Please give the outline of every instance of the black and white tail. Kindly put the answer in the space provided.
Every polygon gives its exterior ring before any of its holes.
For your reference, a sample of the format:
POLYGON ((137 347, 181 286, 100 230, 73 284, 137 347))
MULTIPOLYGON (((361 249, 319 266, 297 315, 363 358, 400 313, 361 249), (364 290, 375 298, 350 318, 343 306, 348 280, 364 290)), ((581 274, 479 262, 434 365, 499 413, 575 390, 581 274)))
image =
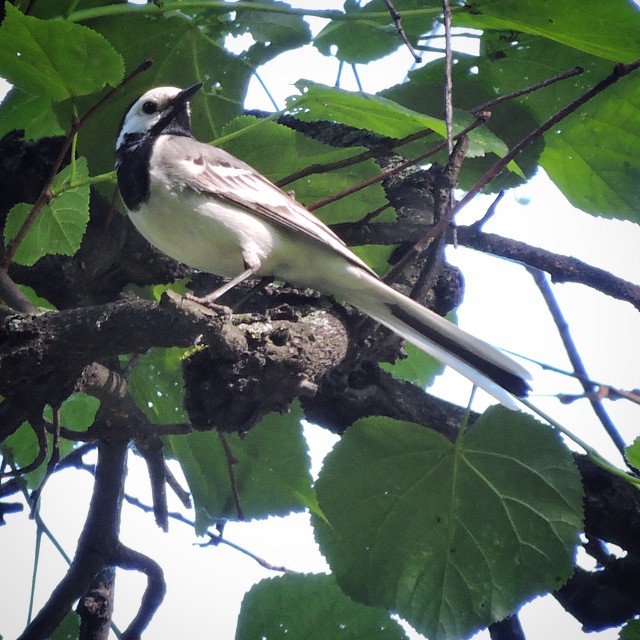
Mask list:
POLYGON ((452 323, 395 290, 368 273, 360 273, 362 296, 356 291, 350 290, 349 303, 419 348, 460 373, 508 407, 516 410, 518 406, 513 396, 524 397, 531 390, 527 380, 531 379, 530 373, 522 366, 494 347, 464 331, 452 323), (372 295, 373 288, 376 295, 372 295))

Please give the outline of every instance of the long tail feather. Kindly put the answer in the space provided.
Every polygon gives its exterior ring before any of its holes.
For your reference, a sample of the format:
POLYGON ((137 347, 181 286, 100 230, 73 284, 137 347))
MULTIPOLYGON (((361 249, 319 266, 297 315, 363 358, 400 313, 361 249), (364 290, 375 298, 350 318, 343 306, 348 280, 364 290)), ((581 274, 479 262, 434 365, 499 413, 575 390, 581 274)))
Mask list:
POLYGON ((349 298, 353 305, 403 338, 457 371, 493 396, 507 407, 517 410, 518 406, 513 396, 525 397, 530 389, 527 380, 531 379, 530 373, 522 366, 492 346, 477 338, 366 273, 360 273, 362 296, 351 290, 349 298), (375 288, 375 296, 370 290, 375 288))

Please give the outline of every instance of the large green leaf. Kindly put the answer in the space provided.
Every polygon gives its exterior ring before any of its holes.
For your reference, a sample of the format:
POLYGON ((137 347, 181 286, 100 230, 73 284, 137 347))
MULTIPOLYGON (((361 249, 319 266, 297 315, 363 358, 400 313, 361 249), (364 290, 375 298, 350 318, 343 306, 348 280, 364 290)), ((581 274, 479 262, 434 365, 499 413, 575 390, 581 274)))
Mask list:
MULTIPOLYGON (((443 120, 407 108, 386 98, 369 94, 351 92, 306 81, 298 81, 296 86, 303 94, 289 100, 289 110, 302 120, 326 120, 338 122, 393 138, 401 138, 413 133, 431 129, 442 138, 446 138, 446 126, 443 120)), ((506 145, 487 129, 481 127, 469 133, 470 145, 468 155, 472 157, 490 152, 503 156, 507 151, 506 145)), ((458 132, 473 122, 473 116, 463 112, 457 112, 454 121, 454 133, 458 132)))
MULTIPOLYGON (((89 188, 87 184, 62 191, 72 181, 73 167, 69 166, 60 172, 53 182, 52 189, 53 193, 60 192, 42 210, 19 246, 13 260, 20 264, 30 266, 43 256, 50 254, 73 255, 79 249, 89 218, 89 188)), ((6 243, 15 237, 33 206, 22 203, 13 207, 7 217, 4 233, 6 243)), ((75 181, 84 181, 89 177, 85 158, 79 158, 75 164, 75 181)))
POLYGON ((61 135, 65 133, 57 121, 49 99, 28 94, 14 87, 0 103, 0 138, 10 131, 17 130, 24 130, 24 137, 28 140, 34 140, 44 137, 61 135))
MULTIPOLYGON (((422 113, 439 114, 443 113, 442 86, 444 75, 444 59, 438 59, 409 73, 408 80, 383 91, 379 95, 391 99, 408 108, 422 113)), ((486 74, 477 70, 482 58, 467 54, 456 53, 453 68, 453 94, 454 104, 457 108, 454 112, 454 121, 461 110, 468 111, 497 97, 498 92, 495 84, 485 80, 486 74)), ((512 101, 490 110, 491 116, 484 126, 511 147, 527 135, 539 124, 524 106, 512 101)), ((469 189, 496 161, 495 155, 466 157, 460 177, 460 188, 469 189)), ((542 141, 538 141, 525 149, 517 158, 517 163, 528 179, 537 171, 539 157, 542 147, 542 141)), ((504 171, 488 186, 487 191, 497 191, 523 183, 522 177, 511 171, 504 171)), ((408 157, 419 155, 432 141, 426 139, 403 148, 400 152, 408 157)), ((510 90, 521 89, 529 85, 528 76, 522 75, 510 90)), ((446 153, 442 152, 433 159, 442 163, 446 162, 446 153)))
POLYGON ((364 606, 348 598, 338 587, 333 576, 316 574, 296 575, 290 574, 263 580, 252 587, 244 597, 235 636, 236 640, 258 640, 268 638, 272 640, 306 640, 314 638, 321 640, 401 640, 407 637, 398 623, 390 619, 388 613, 383 609, 364 606))
POLYGON ((483 29, 493 29, 522 32, 541 36, 587 53, 602 57, 615 62, 632 62, 640 57, 640 12, 637 6, 627 0, 609 0, 605 2, 598 0, 522 0, 473 0, 465 5, 465 9, 454 13, 454 25, 483 29))
POLYGON ((575 549, 582 523, 582 493, 580 477, 569 452, 556 433, 527 416, 494 407, 453 444, 439 434, 418 425, 382 418, 364 419, 351 426, 326 460, 317 483, 318 502, 329 524, 315 518, 316 535, 343 591, 358 601, 396 611, 429 638, 466 638, 477 630, 512 613, 527 599, 562 586, 572 573, 575 549))
MULTIPOLYGON (((233 467, 240 504, 246 519, 263 518, 272 515, 285 515, 293 511, 301 511, 306 508, 317 509, 309 471, 309 460, 300 422, 303 413, 297 405, 286 416, 271 412, 242 438, 235 434, 225 434, 226 440, 236 462, 233 467)), ((228 471, 228 461, 217 432, 194 432, 186 436, 171 436, 167 438, 172 453, 179 461, 193 496, 196 513, 196 530, 200 535, 219 518, 238 519, 228 471)))
POLYGON ((107 84, 116 85, 122 78, 124 69, 122 59, 101 35, 83 26, 58 20, 44 20, 24 15, 8 1, 5 5, 6 16, 0 28, 0 75, 17 87, 29 93, 56 101, 89 94, 99 90, 107 84))
MULTIPOLYGON (((250 33, 256 42, 242 55, 253 67, 257 67, 285 51, 300 47, 309 42, 311 37, 309 26, 303 16, 267 11, 254 11, 250 9, 242 9, 235 12, 234 29, 233 34, 250 33)), ((276 9, 291 7, 286 3, 272 0, 268 3, 276 9)), ((260 3, 261 7, 265 5, 264 1, 260 3)))
MULTIPOLYGON (((353 0, 346 0, 344 7, 346 15, 355 18, 363 14, 379 13, 379 17, 363 17, 358 20, 333 20, 315 37, 314 44, 323 55, 333 55, 342 61, 349 63, 367 63, 389 54, 404 45, 393 22, 386 4, 383 0, 373 0, 362 7, 353 0)), ((442 9, 440 0, 396 0, 393 5, 402 16, 402 25, 410 41, 415 44, 419 36, 431 30, 442 9), (413 10, 411 14, 403 13, 408 10, 413 10)))
MULTIPOLYGON (((637 188, 637 178, 640 172, 640 158, 637 152, 637 141, 640 137, 640 94, 639 71, 612 85, 561 122, 544 136, 545 147, 539 163, 573 205, 589 213, 640 222, 640 193, 637 188)), ((589 89, 612 71, 612 65, 608 62, 550 41, 532 36, 522 36, 515 40, 506 40, 494 34, 486 34, 483 38, 483 50, 488 54, 479 65, 479 74, 487 85, 495 88, 499 94, 508 93, 522 86, 522 78, 526 76, 528 84, 533 84, 576 66, 584 68, 584 74, 521 98, 517 102, 527 109, 540 124, 589 89)))

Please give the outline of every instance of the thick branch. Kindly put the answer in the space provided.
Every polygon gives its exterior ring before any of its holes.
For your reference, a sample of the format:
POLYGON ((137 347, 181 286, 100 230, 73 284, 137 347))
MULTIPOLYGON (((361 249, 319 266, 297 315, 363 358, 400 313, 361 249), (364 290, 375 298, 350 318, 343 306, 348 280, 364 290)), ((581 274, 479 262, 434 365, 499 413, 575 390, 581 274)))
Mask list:
MULTIPOLYGON (((515 240, 492 234, 479 231, 473 226, 461 226, 456 228, 456 239, 458 244, 535 267, 548 273, 554 283, 574 282, 588 286, 620 300, 628 302, 640 311, 640 286, 625 280, 573 257, 559 254, 515 240)), ((429 225, 404 223, 399 224, 395 223, 375 223, 360 225, 356 223, 344 223, 331 227, 349 244, 397 244, 422 238, 429 229, 429 225)), ((448 242, 454 242, 451 234, 448 242)))
POLYGON ((76 554, 67 573, 52 593, 47 602, 21 635, 18 640, 44 640, 56 629, 74 604, 88 589, 97 573, 106 565, 112 564, 110 561, 117 546, 120 520, 120 513, 126 468, 127 441, 123 440, 104 441, 100 444, 94 489, 86 522, 80 537, 76 554))
POLYGON ((158 563, 141 553, 120 544, 114 559, 117 566, 124 569, 138 571, 145 574, 147 578, 147 585, 138 612, 126 630, 122 633, 122 640, 139 640, 143 631, 147 627, 163 600, 166 592, 166 585, 162 569, 158 563))

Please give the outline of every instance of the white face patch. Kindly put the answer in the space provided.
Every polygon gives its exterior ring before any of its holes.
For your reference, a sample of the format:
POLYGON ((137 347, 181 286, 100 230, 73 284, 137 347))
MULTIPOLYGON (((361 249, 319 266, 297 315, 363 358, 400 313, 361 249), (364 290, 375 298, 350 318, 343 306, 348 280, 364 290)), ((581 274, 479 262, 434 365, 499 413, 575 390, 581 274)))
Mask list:
POLYGON ((119 148, 123 141, 126 134, 138 133, 142 133, 150 129, 161 117, 172 99, 180 93, 181 89, 174 87, 159 87, 148 91, 139 98, 132 106, 127 113, 124 119, 122 128, 117 139, 116 148, 119 148))

